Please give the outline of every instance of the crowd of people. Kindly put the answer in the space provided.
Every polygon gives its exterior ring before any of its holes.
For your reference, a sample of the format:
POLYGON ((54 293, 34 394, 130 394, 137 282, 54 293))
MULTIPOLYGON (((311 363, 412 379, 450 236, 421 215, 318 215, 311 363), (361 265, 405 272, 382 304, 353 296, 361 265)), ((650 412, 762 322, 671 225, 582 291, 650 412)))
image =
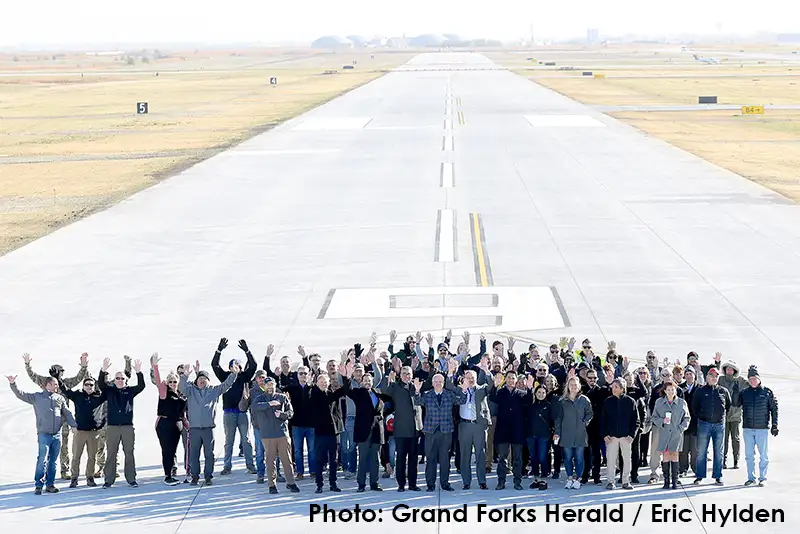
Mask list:
MULTIPOLYGON (((763 386, 757 367, 750 365, 744 377, 735 361, 723 361, 719 351, 708 365, 700 365, 698 354, 689 351, 685 365, 647 353, 644 365, 632 366, 611 341, 603 355, 596 354, 590 340, 561 339, 541 353, 534 343, 518 357, 514 338, 494 341, 489 354, 485 335, 480 335, 479 352, 471 355, 468 331, 453 352, 451 331, 438 345, 429 333, 425 353, 421 332, 406 337, 400 350, 395 353, 396 332, 391 331, 387 349, 378 353, 375 333, 365 346, 357 343, 323 365, 323 358, 298 347, 299 367, 284 355, 273 369, 274 346, 268 346, 261 369, 244 339, 237 343, 247 360, 230 359, 225 370, 219 361, 229 342, 221 338, 210 364, 219 384, 214 386, 199 361, 164 372, 157 353, 150 358, 150 380, 159 395, 154 427, 160 444, 165 484, 200 484, 202 450, 204 485, 213 484, 216 414, 221 397, 225 440, 222 475, 230 474, 237 434, 246 470, 273 495, 282 482, 290 492, 300 492, 297 482, 308 474, 322 494, 326 475, 330 491, 339 492, 338 476, 357 481, 358 491, 382 491, 381 480, 394 479, 398 491, 420 491, 418 466, 425 463, 424 484, 428 492, 439 488, 453 492, 450 473, 454 465, 464 489, 472 488, 474 467, 479 489, 487 490, 487 474, 496 469, 498 491, 504 489, 509 478, 514 490, 523 490, 523 477, 531 478, 530 489, 544 490, 564 472, 568 491, 590 483, 627 489, 644 482, 676 490, 691 469, 695 485, 707 478, 708 449, 712 448, 712 480, 722 486, 724 469, 739 469, 742 434, 745 442, 746 486, 766 485, 769 435, 778 436, 778 403, 773 391, 763 386), (178 447, 182 443, 183 467, 178 467, 178 447)), ((43 390, 25 394, 17 388, 16 376, 7 376, 15 396, 34 406, 39 451, 34 476, 36 494, 54 493, 58 459, 62 478, 78 487, 84 449, 88 456, 84 473, 88 487, 102 476, 104 489, 115 484, 120 444, 124 458, 124 478, 131 487, 137 486, 133 416, 135 397, 147 389, 141 363, 125 356, 125 367, 110 378, 111 359, 105 358, 96 380, 88 372, 88 354, 82 354, 78 375, 65 379, 62 365, 52 365, 47 376, 34 373, 28 353, 23 356, 28 377, 43 390), (136 385, 127 384, 135 371, 136 385)))

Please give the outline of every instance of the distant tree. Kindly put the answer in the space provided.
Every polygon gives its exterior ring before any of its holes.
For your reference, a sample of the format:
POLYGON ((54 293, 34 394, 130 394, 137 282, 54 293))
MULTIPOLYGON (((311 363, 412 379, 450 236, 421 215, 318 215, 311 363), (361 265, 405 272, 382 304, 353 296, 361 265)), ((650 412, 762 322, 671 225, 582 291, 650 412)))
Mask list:
POLYGON ((15 55, 14 57, 13 55, 13 60, 14 62, 18 62, 19 61, 19 57, 15 55))
POLYGON ((128 65, 134 65, 135 63, 135 61, 133 57, 132 56, 128 56, 126 59, 127 66, 128 65))
POLYGON ((142 63, 150 64, 150 60, 147 56, 143 56, 141 59, 142 63))

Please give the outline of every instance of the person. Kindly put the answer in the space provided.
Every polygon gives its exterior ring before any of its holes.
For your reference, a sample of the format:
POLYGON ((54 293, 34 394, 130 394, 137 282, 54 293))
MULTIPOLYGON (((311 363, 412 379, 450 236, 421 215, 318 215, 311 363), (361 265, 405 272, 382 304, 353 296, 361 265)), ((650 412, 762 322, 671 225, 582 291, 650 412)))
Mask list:
POLYGON ((151 358, 151 367, 159 396, 157 408, 157 418, 155 428, 162 452, 162 464, 165 476, 164 483, 171 486, 178 485, 179 481, 174 476, 176 453, 184 428, 188 427, 188 421, 185 416, 187 401, 186 397, 178 391, 178 375, 171 373, 167 374, 166 381, 162 381, 158 364, 161 359, 156 352, 151 358))
POLYGON ((381 446, 385 443, 384 426, 384 419, 385 401, 391 402, 391 397, 373 388, 373 378, 371 374, 362 372, 361 382, 357 388, 349 387, 345 395, 353 402, 354 414, 353 438, 358 450, 357 476, 358 492, 365 492, 367 472, 369 473, 371 491, 382 491, 379 482, 379 455, 381 446))
POLYGON ((66 398, 56 392, 58 385, 55 377, 45 377, 42 382, 45 390, 35 393, 24 393, 19 390, 16 384, 16 376, 7 376, 12 391, 17 398, 33 406, 36 419, 38 450, 34 479, 36 495, 41 495, 43 485, 47 493, 59 493, 59 489, 55 487, 56 461, 60 451, 63 420, 69 427, 76 428, 77 424, 72 414, 68 408, 66 398))
MULTIPOLYGON (((275 463, 278 458, 282 464, 287 486, 291 492, 296 493, 300 491, 295 481, 294 466, 291 457, 289 441, 288 422, 294 413, 288 395, 276 393, 276 381, 271 378, 267 378, 264 383, 264 387, 252 401, 252 409, 259 433, 266 455, 266 468, 270 494, 277 494, 275 463)), ((250 390, 245 388, 243 396, 249 396, 250 390)))
MULTIPOLYGON (((426 472, 427 491, 431 492, 435 491, 437 464, 439 468, 440 484, 441 489, 445 491, 454 491, 449 482, 450 462, 448 453, 452 438, 452 433, 454 429, 453 408, 466 402, 466 397, 461 390, 455 390, 452 381, 448 381, 448 389, 445 389, 445 376, 438 372, 432 377, 433 388, 422 394, 422 382, 418 379, 414 379, 415 394, 413 398, 415 405, 425 407, 425 416, 423 430, 425 436, 426 472)), ((448 362, 448 373, 455 373, 459 362, 451 358, 448 362)))
MULTIPOLYGON (((477 373, 473 370, 468 370, 462 378, 462 389, 467 401, 459 406, 459 420, 460 471, 464 490, 470 489, 472 479, 471 458, 474 449, 476 464, 476 474, 480 490, 488 489, 486 478, 486 449, 488 430, 492 420, 491 414, 488 404, 488 398, 493 389, 493 383, 477 385, 477 373)), ((486 364, 485 359, 480 360, 486 364)))
MULTIPOLYGON (((650 413, 649 403, 652 396, 652 376, 649 369, 645 366, 640 366, 636 371, 634 381, 636 392, 630 395, 636 399, 641 399, 647 411, 646 413, 642 430, 639 436, 639 455, 638 462, 635 462, 634 472, 632 475, 632 481, 634 474, 638 477, 638 469, 648 467, 648 454, 650 450, 651 437, 653 425, 650 421, 650 413)), ((648 484, 655 484, 655 480, 649 479, 648 484)))
MULTIPOLYGON (((32 358, 28 352, 23 355, 26 372, 30 379, 38 386, 43 389, 45 381, 52 377, 62 382, 67 389, 73 389, 85 379, 89 377, 88 368, 88 354, 84 353, 81 355, 79 372, 76 376, 69 378, 64 378, 64 367, 59 364, 55 364, 50 367, 48 371, 48 376, 39 375, 33 369, 31 365, 32 358)), ((71 480, 70 469, 71 465, 70 458, 70 449, 69 444, 70 430, 68 425, 64 419, 61 434, 60 463, 60 472, 62 480, 71 480)), ((66 405, 69 407, 69 400, 66 405)))
POLYGON ((615 482, 618 456, 621 452, 622 466, 622 488, 630 491, 633 487, 630 482, 632 467, 632 444, 640 428, 639 413, 635 400, 626 394, 626 384, 623 378, 615 378, 610 385, 611 395, 603 401, 600 433, 603 437, 607 452, 606 475, 606 489, 611 490, 615 489, 615 482))
POLYGON ((698 420, 698 457, 696 467, 694 484, 698 485, 706 475, 709 442, 713 444, 713 465, 712 476, 715 480, 716 485, 723 485, 722 477, 724 426, 726 414, 731 405, 730 395, 727 389, 718 386, 719 372, 717 368, 713 367, 708 370, 706 378, 706 385, 697 389, 692 399, 692 410, 698 420))
MULTIPOLYGON (((316 461, 315 482, 317 487, 315 493, 323 493, 323 467, 327 462, 329 469, 329 486, 331 491, 336 492, 342 491, 337 484, 337 472, 338 468, 337 455, 338 437, 344 430, 340 400, 350 388, 350 380, 342 380, 342 386, 334 391, 331 386, 331 382, 327 374, 321 372, 316 380, 316 386, 308 391, 309 399, 309 409, 313 420, 315 453, 316 461)), ((354 364, 351 362, 339 364, 339 374, 343 377, 350 377, 354 364)))
MULTIPOLYGON (((108 400, 95 413, 95 417, 99 425, 102 425, 98 433, 98 446, 96 460, 96 469, 95 478, 103 477, 105 472, 107 435, 108 405, 108 400)), ((123 355, 124 365, 123 373, 128 381, 132 376, 132 359, 127 355, 123 355)), ((112 379, 105 384, 110 387, 114 387, 115 381, 112 379)), ((119 454, 120 452, 118 448, 117 465, 119 465, 119 454)), ((119 478, 119 473, 116 473, 116 478, 119 478)), ((100 387, 96 382, 96 387, 100 387)))
POLYGON ((662 453, 662 470, 664 478, 663 489, 669 489, 671 479, 671 489, 677 489, 679 474, 679 454, 683 447, 683 436, 689 426, 691 418, 688 406, 685 401, 677 395, 678 387, 670 377, 663 382, 659 399, 655 403, 651 418, 653 425, 659 428, 658 441, 652 454, 658 452, 662 453))
POLYGON ((565 489, 580 489, 580 480, 584 466, 584 449, 588 443, 587 427, 594 415, 592 410, 591 403, 587 397, 581 394, 581 388, 579 380, 572 369, 565 385, 564 393, 559 402, 559 409, 555 426, 554 444, 560 446, 563 450, 563 455, 566 468, 567 478, 565 489))
POLYGON ((696 372, 694 367, 687 365, 684 371, 684 382, 679 386, 683 393, 689 411, 690 419, 690 423, 683 436, 683 447, 679 455, 679 470, 680 476, 685 476, 688 472, 690 465, 693 471, 697 461, 697 418, 692 407, 692 399, 699 386, 696 381, 696 372))
MULTIPOLYGON (((659 437, 660 427, 652 424, 650 448, 651 452, 649 465, 651 473, 647 484, 655 484, 659 481, 658 468, 660 464, 660 455, 655 453, 656 447, 659 442, 659 437)), ((649 410, 652 415, 656 401, 662 397, 661 392, 663 387, 666 382, 674 382, 671 370, 665 366, 660 372, 658 384, 654 385, 651 391, 649 403, 649 410)), ((677 396, 682 398, 683 394, 683 389, 677 388, 677 396)))
POLYGON ((530 489, 546 490, 548 486, 546 480, 549 474, 549 469, 547 457, 555 422, 555 414, 553 404, 547 397, 547 389, 545 385, 541 384, 528 391, 528 395, 532 396, 526 403, 527 409, 525 421, 527 426, 526 438, 532 466, 532 475, 534 479, 530 485, 530 489))
POLYGON ((414 405, 413 400, 414 391, 411 384, 413 373, 411 366, 402 366, 400 370, 400 381, 395 381, 395 371, 391 371, 382 385, 381 390, 392 399, 394 407, 394 429, 393 433, 396 444, 396 463, 395 476, 399 492, 405 491, 407 482, 409 491, 422 491, 417 485, 418 467, 418 437, 422 427, 421 408, 414 405))
MULTIPOLYGON (((244 391, 252 381, 258 365, 243 338, 237 346, 245 353, 247 360, 245 367, 238 374, 232 386, 222 394, 223 406, 223 423, 225 438, 222 476, 232 472, 232 460, 234 441, 238 431, 244 454, 246 467, 248 474, 258 474, 253 462, 253 449, 249 436, 249 420, 246 412, 241 412, 238 407, 244 391)), ((229 360, 228 371, 223 370, 219 363, 222 351, 228 346, 228 338, 221 338, 210 365, 215 375, 220 382, 225 382, 232 371, 234 364, 241 369, 241 362, 236 359, 229 360)))
MULTIPOLYGON (((358 447, 358 442, 355 438, 356 410, 355 400, 348 394, 345 399, 345 408, 346 414, 344 424, 344 431, 341 435, 340 445, 345 475, 345 480, 351 480, 357 477, 356 472, 360 465, 358 461, 360 454, 358 447)), ((358 361, 362 353, 361 345, 356 343, 352 353, 355 358, 355 363, 350 385, 351 391, 360 388, 366 373, 364 364, 358 361)), ((379 365, 377 365, 374 350, 371 350, 365 358, 366 362, 371 363, 374 375, 373 383, 380 384, 384 378, 379 365)))
POLYGON ((296 479, 302 480, 304 476, 304 461, 303 446, 305 442, 308 453, 308 464, 310 476, 315 476, 316 470, 316 462, 314 426, 314 419, 311 410, 309 391, 314 387, 307 382, 311 372, 307 366, 301 365, 296 371, 296 382, 289 383, 284 390, 289 394, 293 409, 293 416, 290 421, 294 460, 296 472, 296 479))
POLYGON ((745 486, 752 486, 756 483, 755 464, 755 450, 758 449, 759 457, 759 468, 758 487, 764 487, 766 483, 769 464, 768 451, 768 429, 773 437, 777 437, 779 433, 778 424, 778 401, 771 389, 763 387, 757 367, 753 365, 748 368, 748 382, 749 386, 740 392, 736 403, 742 410, 743 430, 745 446, 745 456, 748 473, 748 477, 745 486))
POLYGON ((94 487, 98 484, 94 481, 99 429, 105 422, 98 423, 94 413, 106 400, 105 392, 99 393, 95 388, 95 381, 92 377, 84 378, 82 390, 76 391, 66 387, 63 381, 59 381, 59 392, 75 405, 74 415, 77 425, 73 441, 70 488, 77 488, 80 471, 80 463, 84 448, 87 450, 86 480, 87 486, 94 487))
MULTIPOLYGON (((595 485, 601 485, 602 450, 605 437, 601 431, 602 426, 603 410, 604 401, 611 396, 610 383, 606 385, 603 379, 603 385, 598 385, 598 371, 594 368, 588 368, 585 374, 586 383, 582 388, 582 394, 588 398, 591 403, 594 416, 587 427, 588 445, 584 450, 584 469, 581 475, 581 484, 588 484, 590 475, 595 485)), ((588 353, 593 354, 589 345, 588 353)), ((585 346, 583 352, 588 351, 585 346)))
POLYGON ((256 484, 263 484, 265 481, 265 474, 266 470, 265 459, 266 454, 263 443, 260 436, 260 431, 258 425, 258 421, 252 408, 252 399, 256 398, 265 391, 268 374, 264 369, 258 369, 254 376, 254 382, 249 391, 245 390, 239 404, 239 410, 243 412, 249 411, 253 427, 255 440, 255 462, 257 475, 256 484))
POLYGON ((105 468, 103 488, 108 489, 115 483, 116 477, 118 451, 121 443, 125 458, 124 469, 124 475, 130 487, 139 487, 136 478, 136 467, 134 454, 135 442, 135 431, 133 421, 133 414, 134 398, 145 389, 145 380, 141 370, 141 361, 137 360, 134 364, 134 369, 137 375, 137 386, 127 386, 127 378, 123 371, 118 371, 115 375, 113 386, 107 383, 107 372, 111 365, 111 359, 105 357, 98 381, 101 391, 105 392, 108 404, 108 415, 106 436, 107 442, 107 459, 105 468))
POLYGON ((213 431, 216 426, 216 408, 220 396, 231 388, 240 371, 238 364, 234 362, 230 373, 222 384, 215 386, 209 386, 209 375, 207 371, 200 369, 199 359, 195 365, 194 370, 197 376, 193 385, 188 382, 188 378, 191 373, 191 368, 189 364, 184 364, 184 372, 180 377, 178 387, 179 392, 186 396, 189 424, 189 434, 191 485, 198 485, 200 470, 200 452, 202 447, 205 457, 204 476, 205 486, 212 485, 214 462, 214 436, 213 431))
MULTIPOLYGON (((733 404, 726 414, 724 437, 723 469, 728 469, 728 453, 730 449, 732 453, 732 469, 739 469, 739 463, 741 442, 740 433, 740 427, 742 423, 742 408, 733 404)), ((732 402, 738 399, 739 393, 748 387, 748 382, 740 374, 739 367, 734 360, 729 360, 721 365, 721 375, 718 382, 719 386, 727 389, 730 395, 732 402)))
MULTIPOLYGON (((522 451, 525 441, 525 427, 524 415, 530 398, 525 388, 521 389, 517 388, 517 374, 513 371, 507 371, 504 375, 500 374, 494 375, 494 387, 491 391, 489 397, 498 406, 497 417, 497 427, 495 431, 495 439, 498 455, 497 475, 498 479, 496 490, 504 490, 508 471, 508 458, 510 453, 512 460, 513 486, 515 490, 522 490, 522 451)), ((531 375, 527 387, 533 387, 533 377, 531 375)))

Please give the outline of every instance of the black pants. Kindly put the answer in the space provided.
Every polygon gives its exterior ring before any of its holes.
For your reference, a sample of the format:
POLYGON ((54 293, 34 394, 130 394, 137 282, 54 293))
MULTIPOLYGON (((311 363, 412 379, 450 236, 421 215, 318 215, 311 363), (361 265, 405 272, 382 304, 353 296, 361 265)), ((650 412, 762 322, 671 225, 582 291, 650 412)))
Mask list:
POLYGON ((547 457, 547 471, 559 476, 563 462, 563 448, 554 444, 552 438, 549 443, 550 451, 547 457))
POLYGON ((396 480, 399 488, 404 488, 407 480, 409 488, 416 487, 417 483, 418 463, 418 437, 409 438, 411 437, 401 438, 395 437, 396 451, 396 480))
POLYGON ((450 457, 455 457, 455 465, 458 470, 460 470, 460 451, 458 431, 460 418, 455 418, 456 423, 455 423, 450 446, 448 453, 450 457))
POLYGON ((642 433, 639 438, 640 444, 639 448, 640 454, 639 459, 640 457, 639 465, 640 467, 649 465, 648 458, 648 454, 650 445, 651 437, 651 431, 646 433, 642 433))
POLYGON ((359 487, 365 487, 367 475, 369 472, 370 484, 371 488, 379 485, 379 461, 378 457, 381 446, 380 443, 364 442, 356 443, 358 452, 357 477, 357 482, 359 487))
POLYGON ((512 455, 512 464, 514 484, 521 484, 522 477, 521 473, 522 469, 522 453, 524 446, 521 444, 497 443, 498 459, 497 475, 499 483, 505 483, 508 472, 508 455, 510 447, 512 455))
POLYGON ((315 449, 316 465, 315 482, 318 487, 323 486, 323 468, 326 462, 329 464, 329 481, 331 486, 335 486, 337 481, 337 471, 338 467, 337 460, 337 452, 338 436, 334 435, 323 435, 315 434, 315 449))
POLYGON ((159 420, 156 429, 157 436, 160 443, 162 454, 162 464, 164 469, 165 477, 171 477, 173 468, 175 464, 175 457, 178 445, 181 439, 181 432, 177 426, 178 422, 174 421, 170 421, 162 417, 159 420))
POLYGON ((448 453, 452 438, 452 432, 441 432, 437 429, 434 433, 429 433, 425 436, 426 460, 426 483, 429 489, 435 487, 437 466, 438 465, 440 473, 440 484, 442 488, 449 487, 450 460, 448 453))
POLYGON ((596 481, 600 480, 600 475, 602 459, 602 452, 601 448, 602 440, 594 436, 590 436, 588 441, 590 446, 584 448, 584 471, 582 475, 583 482, 587 481, 591 475, 592 480, 596 481))
POLYGON ((631 481, 638 484, 638 470, 641 466, 640 459, 641 461, 640 442, 640 434, 638 431, 632 443, 631 456, 631 481))

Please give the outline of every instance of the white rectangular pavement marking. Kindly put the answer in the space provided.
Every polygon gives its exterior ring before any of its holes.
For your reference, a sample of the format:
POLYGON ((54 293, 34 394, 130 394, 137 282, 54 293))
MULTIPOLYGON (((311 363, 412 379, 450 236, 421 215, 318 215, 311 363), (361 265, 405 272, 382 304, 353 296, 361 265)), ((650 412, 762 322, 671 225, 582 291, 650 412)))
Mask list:
POLYGON ((439 213, 439 224, 437 228, 438 235, 437 240, 439 245, 438 252, 438 257, 437 261, 441 263, 449 263, 455 261, 455 215, 453 210, 449 209, 442 209, 439 213))
POLYGON ((605 127, 605 124, 588 115, 549 115, 526 115, 525 118, 533 127, 605 127))
POLYGON ((293 131, 308 131, 331 130, 352 130, 363 129, 372 117, 313 117, 304 120, 292 128, 293 131))
POLYGON ((442 172, 441 185, 442 188, 452 188, 454 185, 454 164, 445 162, 446 163, 442 163, 442 167, 441 174, 442 172))
POLYGON ((446 135, 444 138, 444 151, 453 151, 453 139, 452 135, 446 135))

